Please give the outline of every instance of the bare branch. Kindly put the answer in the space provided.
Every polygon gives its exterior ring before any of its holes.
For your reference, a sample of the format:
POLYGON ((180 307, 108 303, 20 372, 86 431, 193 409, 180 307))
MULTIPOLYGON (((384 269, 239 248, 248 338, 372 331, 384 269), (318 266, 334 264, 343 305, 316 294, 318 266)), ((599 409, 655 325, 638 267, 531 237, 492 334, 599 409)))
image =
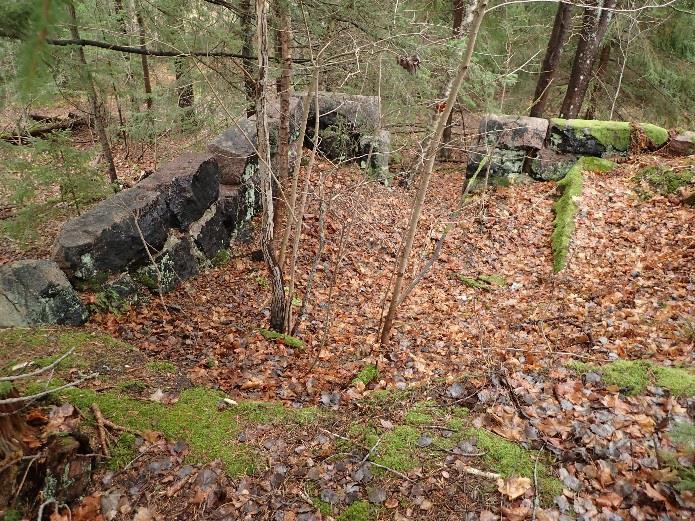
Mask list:
POLYGON ((11 376, 0 377, 0 381, 14 381, 28 378, 33 377, 48 371, 52 369, 57 366, 60 362, 69 356, 73 353, 75 348, 73 347, 66 352, 53 362, 49 365, 39 369, 30 373, 23 374, 11 376))

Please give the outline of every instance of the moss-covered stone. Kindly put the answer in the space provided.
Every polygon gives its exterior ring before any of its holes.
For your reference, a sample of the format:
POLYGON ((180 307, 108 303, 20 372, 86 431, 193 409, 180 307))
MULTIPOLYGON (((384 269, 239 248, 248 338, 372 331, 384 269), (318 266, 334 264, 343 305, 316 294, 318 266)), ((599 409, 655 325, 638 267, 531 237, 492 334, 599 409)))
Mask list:
POLYGON ((550 124, 550 143, 553 148, 561 152, 583 155, 598 156, 614 153, 624 153, 629 150, 631 142, 631 124, 627 122, 570 119, 553 118, 550 124))
POLYGON ((654 149, 660 148, 667 143, 669 139, 669 135, 667 130, 661 127, 648 123, 642 123, 637 126, 646 135, 649 141, 649 148, 654 149))
POLYGON ((645 360, 628 361, 623 359, 601 366, 575 362, 567 365, 567 367, 581 373, 593 371, 600 373, 605 384, 616 385, 627 394, 640 394, 644 392, 647 386, 652 385, 668 389, 673 395, 688 397, 695 396, 695 371, 691 368, 681 368, 661 366, 645 360))
POLYGON ((305 348, 305 343, 300 339, 296 337, 286 334, 279 333, 265 328, 260 328, 259 332, 262 336, 268 340, 279 341, 290 347, 301 350, 305 348))
POLYGON ((582 157, 556 186, 562 195, 555 203, 553 207, 555 215, 553 232, 551 236, 551 246, 553 254, 553 270, 557 273, 566 267, 571 239, 575 226, 575 216, 578 208, 577 201, 583 191, 583 172, 588 170, 604 172, 613 168, 615 164, 609 161, 591 157, 582 157))

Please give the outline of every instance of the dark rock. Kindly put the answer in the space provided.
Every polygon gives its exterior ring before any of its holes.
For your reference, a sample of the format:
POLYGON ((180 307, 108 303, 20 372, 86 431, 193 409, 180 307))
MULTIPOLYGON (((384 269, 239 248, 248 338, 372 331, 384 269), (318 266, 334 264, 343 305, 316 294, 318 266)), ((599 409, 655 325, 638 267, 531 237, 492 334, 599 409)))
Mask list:
POLYGON ((87 311, 64 274, 55 262, 46 260, 22 260, 0 266, 0 327, 25 326, 45 323, 49 324, 76 325, 82 324, 88 319, 87 311))
POLYGON ((221 205, 216 203, 205 213, 201 219, 191 227, 191 236, 200 250, 206 258, 211 259, 221 250, 227 249, 234 229, 225 222, 225 214, 221 205))
POLYGON ((135 187, 123 191, 99 203, 80 216, 65 223, 59 234, 54 247, 54 259, 70 278, 86 281, 92 280, 106 273, 116 273, 121 272, 130 265, 143 263, 149 259, 145 247, 145 242, 155 250, 161 249, 167 239, 172 217, 163 194, 135 187))
POLYGON ((168 163, 152 175, 137 184, 138 188, 165 194, 167 204, 175 220, 174 224, 181 229, 187 229, 190 224, 199 219, 210 205, 217 200, 219 192, 219 174, 217 162, 211 155, 187 153, 168 163))
POLYGON ((359 142, 360 150, 360 155, 357 159, 361 167, 367 170, 371 175, 380 180, 387 180, 389 176, 389 166, 391 146, 390 133, 387 131, 381 130, 372 135, 362 135, 359 142))
POLYGON ((531 150, 532 149, 539 150, 543 148, 549 125, 548 120, 541 118, 518 116, 499 116, 487 113, 481 120, 479 130, 481 143, 493 145, 498 148, 531 150))
POLYGON ((151 290, 157 292, 161 289, 164 293, 172 291, 179 283, 197 274, 200 255, 192 239, 187 235, 172 234, 159 254, 154 258, 156 267, 150 263, 137 270, 134 278, 151 290))
POLYGON ((548 148, 543 148, 536 153, 534 158, 530 161, 530 175, 535 179, 544 181, 551 180, 561 180, 576 162, 578 158, 576 155, 566 154, 562 154, 548 148))
POLYGON ((51 487, 52 495, 58 502, 71 502, 84 495, 90 485, 93 467, 93 458, 85 456, 92 453, 86 440, 80 442, 77 435, 68 435, 66 436, 52 436, 49 440, 45 449, 46 459, 45 466, 39 470, 39 474, 43 476, 45 485, 51 487))
MULTIPOLYGON (((228 185, 236 185, 245 184, 258 168, 256 122, 254 117, 242 119, 233 127, 214 138, 208 145, 208 150, 213 154, 219 166, 219 179, 221 184, 228 185)), ((276 150, 277 136, 269 127, 269 138, 271 142, 271 154, 276 150), (272 145, 275 140, 275 146, 272 145)))

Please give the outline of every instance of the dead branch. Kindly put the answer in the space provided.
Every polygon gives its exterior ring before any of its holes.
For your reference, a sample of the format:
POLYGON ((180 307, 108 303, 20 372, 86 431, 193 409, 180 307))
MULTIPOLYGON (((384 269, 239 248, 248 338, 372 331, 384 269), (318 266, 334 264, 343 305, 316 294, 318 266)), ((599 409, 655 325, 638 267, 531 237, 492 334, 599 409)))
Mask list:
POLYGON ((31 395, 5 399, 0 399, 0 405, 9 405, 31 401, 33 401, 56 392, 68 388, 74 387, 90 379, 97 377, 100 374, 95 372, 79 379, 60 386, 55 388, 50 389, 31 395))
POLYGON ((57 366, 60 362, 69 356, 73 353, 75 348, 73 347, 66 352, 53 362, 49 365, 39 369, 30 373, 26 373, 18 375, 0 377, 0 381, 14 381, 22 379, 30 378, 41 374, 50 370, 57 366))
POLYGON ((94 415, 97 424, 97 428, 99 436, 99 441, 102 448, 103 454, 106 458, 110 458, 110 453, 107 441, 105 427, 105 423, 104 418, 101 411, 99 407, 96 403, 92 403, 90 407, 94 415))

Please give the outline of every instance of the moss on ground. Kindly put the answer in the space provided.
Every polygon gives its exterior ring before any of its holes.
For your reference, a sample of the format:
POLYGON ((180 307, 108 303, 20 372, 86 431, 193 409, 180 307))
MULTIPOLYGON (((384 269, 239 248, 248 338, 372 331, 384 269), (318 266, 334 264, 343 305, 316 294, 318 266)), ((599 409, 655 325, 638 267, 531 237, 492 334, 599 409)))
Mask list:
POLYGON ((357 373, 356 377, 352 381, 353 386, 359 382, 363 383, 365 386, 375 380, 379 377, 379 371, 377 366, 372 364, 368 364, 357 373))
POLYGON ((543 456, 536 451, 528 450, 497 435, 484 429, 469 429, 468 435, 477 438, 477 447, 485 453, 483 459, 489 467, 505 477, 520 476, 534 479, 534 469, 538 479, 539 492, 544 501, 550 503, 555 496, 562 494, 563 485, 557 478, 553 477, 547 461, 543 456))
POLYGON ((137 450, 135 444, 136 439, 134 435, 130 433, 123 433, 118 439, 115 445, 111 449, 111 456, 107 463, 108 468, 112 470, 118 470, 122 469, 132 461, 137 455, 137 450))
POLYGON ((566 267, 571 238, 575 228, 575 216, 578 209, 577 200, 581 196, 583 188, 583 171, 595 171, 604 172, 613 168, 615 164, 609 161, 598 158, 582 157, 577 162, 568 172, 562 180, 558 182, 557 187, 562 196, 555 202, 553 208, 555 215, 553 232, 551 236, 551 246, 553 254, 553 270, 557 273, 566 267))
POLYGON ((276 341, 276 340, 280 341, 289 347, 301 350, 305 348, 305 343, 300 339, 296 337, 286 334, 279 333, 265 328, 260 328, 259 332, 262 336, 268 340, 276 341))
POLYGON ((13 387, 12 383, 8 381, 4 381, 0 382, 0 398, 1 398, 9 394, 13 387))
POLYGON ((637 193, 642 198, 647 199, 654 194, 668 195, 676 193, 682 188, 690 184, 695 178, 695 169, 676 171, 662 165, 656 165, 641 169, 633 178, 637 193))
POLYGON ((173 363, 168 361, 152 361, 147 364, 148 369, 154 372, 161 373, 176 373, 178 370, 177 366, 173 363))
POLYGON ((229 475, 253 473, 263 466, 262 460, 251 446, 238 442, 236 437, 246 426, 258 424, 306 424, 316 420, 319 415, 318 410, 309 408, 301 409, 288 409, 277 403, 243 401, 220 412, 216 406, 224 396, 221 392, 198 387, 183 391, 175 404, 169 405, 132 399, 117 392, 98 393, 87 389, 69 389, 61 392, 70 402, 85 411, 93 403, 97 403, 105 416, 116 423, 137 431, 159 431, 168 439, 185 441, 190 446, 189 461, 196 463, 202 463, 221 458, 229 475))
POLYGON ((354 502, 349 506, 337 517, 337 521, 368 521, 374 517, 378 513, 378 509, 367 502, 368 501, 360 500, 354 502))
MULTIPOLYGON (((687 491, 695 491, 695 468, 691 465, 683 465, 676 453, 669 451, 659 451, 659 457, 663 465, 670 467, 678 473, 678 480, 675 484, 675 488, 682 492, 687 491)), ((679 450, 680 454, 692 457, 695 453, 695 423, 677 422, 669 434, 674 443, 679 446, 679 450)))
POLYGON ((688 397, 695 396, 695 371, 691 368, 681 368, 661 366, 645 360, 628 361, 623 359, 604 365, 599 365, 576 362, 569 363, 567 367, 583 374, 592 371, 600 373, 605 383, 609 385, 616 385, 627 394, 639 394, 644 392, 649 385, 653 385, 667 389, 674 395, 688 397))

